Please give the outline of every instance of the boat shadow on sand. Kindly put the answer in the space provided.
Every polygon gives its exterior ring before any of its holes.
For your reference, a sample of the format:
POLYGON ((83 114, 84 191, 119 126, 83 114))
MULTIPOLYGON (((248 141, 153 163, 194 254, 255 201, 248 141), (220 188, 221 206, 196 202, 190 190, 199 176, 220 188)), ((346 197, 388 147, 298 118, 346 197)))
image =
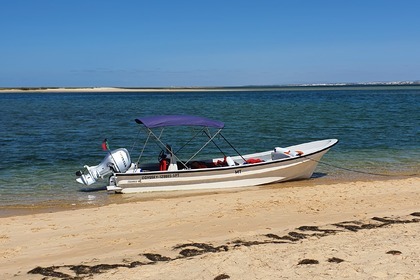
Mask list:
POLYGON ((106 191, 107 189, 107 187, 105 186, 100 186, 96 187, 90 187, 80 188, 79 191, 82 192, 93 192, 106 191))
MULTIPOLYGON (((172 249, 175 256, 167 256, 157 253, 139 253, 140 259, 133 261, 122 260, 122 263, 112 264, 82 265, 68 265, 44 267, 37 267, 29 271, 28 274, 36 274, 46 276, 42 279, 57 278, 70 280, 83 279, 115 269, 122 268, 132 268, 160 263, 167 263, 175 260, 198 257, 205 254, 226 252, 239 247, 247 247, 268 244, 296 244, 300 241, 313 237, 320 238, 344 232, 357 232, 363 230, 377 229, 396 224, 420 223, 420 212, 414 212, 407 216, 391 217, 374 217, 368 220, 350 221, 345 221, 323 226, 301 226, 284 235, 269 233, 263 235, 255 236, 249 240, 243 240, 239 239, 226 242, 225 244, 215 245, 208 243, 188 243, 175 245, 172 249)), ((298 265, 313 264, 318 264, 319 260, 307 259, 300 260, 298 265)), ((223 273, 214 277, 215 280, 230 279, 229 275, 223 273)), ((346 260, 334 257, 327 260, 331 263, 339 263, 346 260)), ((402 254, 399 250, 388 251, 387 254, 402 254)))
POLYGON ((328 175, 327 173, 315 172, 314 172, 311 177, 311 179, 320 178, 326 177, 328 175))

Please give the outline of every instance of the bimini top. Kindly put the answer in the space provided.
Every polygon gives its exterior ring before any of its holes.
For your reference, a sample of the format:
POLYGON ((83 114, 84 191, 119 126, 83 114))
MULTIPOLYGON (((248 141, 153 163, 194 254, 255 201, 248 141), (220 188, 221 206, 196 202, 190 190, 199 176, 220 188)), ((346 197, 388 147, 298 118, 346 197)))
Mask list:
POLYGON ((221 129, 224 127, 224 123, 219 121, 213 120, 206 118, 197 116, 183 115, 161 115, 159 116, 153 116, 143 117, 135 119, 136 122, 143 125, 148 128, 152 128, 170 126, 195 126, 212 127, 221 129))

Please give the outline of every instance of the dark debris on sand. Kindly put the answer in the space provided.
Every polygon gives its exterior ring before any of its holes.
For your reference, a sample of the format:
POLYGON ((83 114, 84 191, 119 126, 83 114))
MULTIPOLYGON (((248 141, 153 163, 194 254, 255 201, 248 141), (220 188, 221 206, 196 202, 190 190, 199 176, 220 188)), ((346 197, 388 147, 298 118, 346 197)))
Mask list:
POLYGON ((403 253, 401 251, 395 250, 391 250, 387 252, 385 253, 387 254, 396 255, 400 255, 403 253))
POLYGON ((186 243, 188 244, 183 244, 175 246, 173 249, 175 250, 182 249, 179 253, 182 257, 192 257, 200 255, 207 253, 214 253, 224 251, 228 251, 228 247, 225 245, 215 247, 210 244, 202 243, 186 243))
POLYGON ((310 259, 304 259, 300 261, 299 261, 298 265, 302 265, 315 264, 319 264, 319 261, 318 260, 310 259))
POLYGON ((331 258, 330 259, 329 257, 328 262, 333 263, 340 263, 344 261, 344 260, 339 258, 333 257, 331 258))
POLYGON ((153 262, 170 261, 171 259, 171 258, 163 256, 159 254, 156 254, 146 253, 141 255, 145 256, 148 259, 153 262))
POLYGON ((226 274, 221 274, 217 276, 213 279, 215 280, 219 280, 230 279, 230 276, 226 274))
MULTIPOLYGON (((414 212, 408 216, 402 217, 374 217, 367 221, 346 221, 326 226, 326 228, 322 228, 315 226, 302 226, 290 232, 286 235, 280 236, 273 233, 269 233, 250 241, 237 240, 218 246, 207 243, 189 243, 177 245, 173 247, 173 251, 178 252, 177 256, 172 258, 155 253, 141 253, 140 256, 144 257, 148 261, 135 261, 127 263, 113 264, 81 265, 70 265, 43 267, 36 267, 28 272, 28 274, 36 274, 44 276, 44 280, 51 279, 80 280, 114 269, 121 268, 132 268, 147 265, 152 265, 164 262, 170 262, 177 259, 192 258, 205 254, 225 252, 240 247, 256 246, 266 244, 294 244, 311 237, 316 237, 320 238, 346 231, 354 232, 385 227, 394 224, 419 223, 420 219, 411 217, 420 217, 420 212, 414 212)), ((299 262, 299 265, 310 264, 319 264, 318 260, 304 259, 299 262)), ((336 257, 328 259, 329 263, 339 263, 345 261, 336 257)), ((231 278, 226 274, 220 274, 215 279, 219 280, 231 278)), ((386 254, 398 255, 402 252, 395 250, 391 250, 386 254)))

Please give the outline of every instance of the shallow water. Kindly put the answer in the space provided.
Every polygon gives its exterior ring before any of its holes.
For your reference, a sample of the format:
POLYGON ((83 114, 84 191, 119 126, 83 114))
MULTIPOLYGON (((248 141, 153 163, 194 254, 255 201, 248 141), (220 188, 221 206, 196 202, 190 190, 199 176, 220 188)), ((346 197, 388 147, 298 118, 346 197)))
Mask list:
MULTIPOLYGON (((134 119, 141 116, 164 114, 188 114, 204 116, 225 122, 224 136, 243 154, 327 138, 337 138, 341 141, 322 159, 324 163, 317 168, 314 180, 320 179, 349 180, 375 177, 366 173, 393 175, 397 176, 419 174, 420 143, 420 88, 374 89, 367 88, 336 90, 297 90, 225 92, 107 93, 0 93, 0 109, 1 115, 0 132, 0 205, 10 207, 14 205, 85 204, 104 204, 114 201, 104 191, 94 192, 82 192, 83 186, 76 182, 74 173, 86 164, 97 165, 105 155, 101 148, 102 139, 107 138, 111 149, 127 147, 134 161, 139 153, 141 147, 132 148, 139 131, 134 119)), ((154 161, 159 151, 144 155, 154 161)), ((171 139, 175 149, 181 145, 177 139, 171 139)), ((97 184, 98 189, 104 184, 97 184)))

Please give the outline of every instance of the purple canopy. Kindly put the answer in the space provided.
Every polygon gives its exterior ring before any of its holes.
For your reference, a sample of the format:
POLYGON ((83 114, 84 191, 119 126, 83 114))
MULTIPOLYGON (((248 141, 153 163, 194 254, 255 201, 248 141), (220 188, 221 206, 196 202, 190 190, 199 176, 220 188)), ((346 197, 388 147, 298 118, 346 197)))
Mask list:
POLYGON ((221 129, 224 127, 224 123, 222 122, 202 117, 185 115, 162 115, 160 116, 155 116, 143 117, 135 119, 136 123, 142 124, 148 128, 152 128, 170 126, 196 126, 213 127, 221 129))

